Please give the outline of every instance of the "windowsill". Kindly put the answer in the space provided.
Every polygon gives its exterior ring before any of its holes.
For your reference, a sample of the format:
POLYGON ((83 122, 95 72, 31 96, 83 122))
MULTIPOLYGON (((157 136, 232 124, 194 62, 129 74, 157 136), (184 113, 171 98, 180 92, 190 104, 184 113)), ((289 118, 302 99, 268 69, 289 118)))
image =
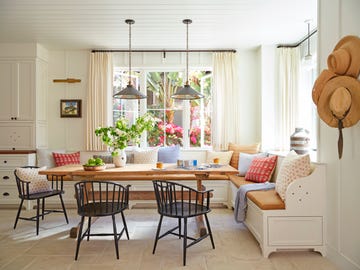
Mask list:
MULTIPOLYGON (((284 157, 288 154, 290 150, 288 151, 271 150, 267 150, 269 151, 265 151, 267 152, 271 154, 272 154, 284 157)), ((317 151, 313 150, 311 150, 307 153, 311 156, 310 157, 311 162, 317 163, 319 162, 317 156, 317 151)))

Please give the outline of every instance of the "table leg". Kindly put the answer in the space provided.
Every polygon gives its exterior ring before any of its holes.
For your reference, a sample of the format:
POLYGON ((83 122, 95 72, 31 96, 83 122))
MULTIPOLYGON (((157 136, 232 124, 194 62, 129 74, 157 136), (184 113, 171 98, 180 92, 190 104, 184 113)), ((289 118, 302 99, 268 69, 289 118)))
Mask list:
MULTIPOLYGON (((196 222, 197 226, 200 236, 203 236, 207 234, 206 225, 205 227, 203 216, 201 215, 196 217, 196 222)), ((201 179, 197 179, 197 189, 198 191, 202 191, 204 188, 204 186, 202 186, 202 182, 201 179)), ((196 177, 199 178, 199 176, 196 177)))

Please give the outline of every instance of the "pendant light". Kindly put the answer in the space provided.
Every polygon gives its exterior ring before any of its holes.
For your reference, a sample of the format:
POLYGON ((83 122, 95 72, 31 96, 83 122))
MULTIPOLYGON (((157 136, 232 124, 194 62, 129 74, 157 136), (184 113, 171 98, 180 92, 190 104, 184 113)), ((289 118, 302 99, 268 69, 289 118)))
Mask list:
POLYGON ((308 31, 307 44, 307 53, 304 58, 306 62, 307 61, 311 61, 312 60, 312 56, 310 50, 310 24, 311 20, 306 20, 305 23, 307 23, 308 27, 308 31))
POLYGON ((183 22, 186 26, 186 82, 184 86, 185 87, 180 88, 176 93, 171 96, 173 99, 190 100, 199 99, 204 97, 205 96, 201 94, 192 88, 190 87, 189 83, 188 74, 189 76, 188 67, 188 56, 189 52, 188 45, 188 28, 190 23, 191 25, 192 21, 193 20, 188 19, 184 19, 183 22))
POLYGON ((131 19, 126 19, 125 21, 129 26, 129 71, 128 75, 129 75, 128 85, 123 89, 114 95, 113 97, 121 99, 142 99, 147 97, 135 88, 133 86, 131 80, 131 25, 135 23, 135 21, 131 19))

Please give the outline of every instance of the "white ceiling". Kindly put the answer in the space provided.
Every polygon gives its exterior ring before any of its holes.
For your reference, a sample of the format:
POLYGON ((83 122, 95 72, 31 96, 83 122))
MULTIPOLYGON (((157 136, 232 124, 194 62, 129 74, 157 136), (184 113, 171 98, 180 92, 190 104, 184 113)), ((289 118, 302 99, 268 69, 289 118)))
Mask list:
POLYGON ((128 25, 123 21, 128 18, 134 19, 135 23, 132 27, 132 49, 184 49, 186 44, 186 27, 181 21, 187 17, 194 21, 189 27, 189 49, 249 48, 265 44, 294 43, 307 35, 307 25, 303 22, 308 19, 312 20, 311 29, 316 28, 317 18, 317 0, 150 0, 134 0, 130 1, 120 0, 0 0, 0 42, 38 42, 49 48, 94 49, 128 49, 128 25))

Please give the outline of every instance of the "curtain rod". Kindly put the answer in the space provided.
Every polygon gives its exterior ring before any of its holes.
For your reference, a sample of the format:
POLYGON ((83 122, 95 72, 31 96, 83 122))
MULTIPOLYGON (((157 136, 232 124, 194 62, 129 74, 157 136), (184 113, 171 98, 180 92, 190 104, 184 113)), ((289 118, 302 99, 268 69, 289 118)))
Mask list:
MULTIPOLYGON (((188 52, 228 52, 236 53, 236 50, 234 49, 200 49, 198 50, 188 50, 188 52)), ((166 49, 162 50, 158 49, 153 49, 155 50, 131 50, 131 52, 147 52, 151 53, 160 52, 164 53, 171 52, 187 52, 186 50, 171 50, 166 49)), ((92 53, 99 52, 129 52, 129 50, 123 49, 125 50, 117 49, 112 50, 102 49, 95 49, 91 51, 92 53)))
POLYGON ((308 39, 317 32, 317 29, 315 29, 308 35, 310 36, 307 36, 302 39, 296 43, 292 44, 281 44, 277 45, 277 48, 282 48, 286 47, 291 48, 297 47, 307 40, 308 39))

